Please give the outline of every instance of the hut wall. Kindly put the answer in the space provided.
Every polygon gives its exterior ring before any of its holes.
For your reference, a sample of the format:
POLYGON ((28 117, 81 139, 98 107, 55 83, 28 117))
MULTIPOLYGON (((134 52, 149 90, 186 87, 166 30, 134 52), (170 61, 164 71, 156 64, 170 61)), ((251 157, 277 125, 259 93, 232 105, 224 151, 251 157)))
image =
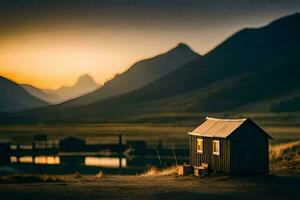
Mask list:
POLYGON ((65 151, 80 151, 84 150, 86 146, 85 145, 85 141, 80 139, 74 138, 65 138, 67 139, 60 140, 59 146, 60 150, 65 151))
POLYGON ((211 169, 211 167, 212 161, 211 163, 212 157, 212 140, 209 138, 202 138, 203 140, 203 153, 198 153, 197 150, 197 139, 202 137, 192 136, 191 137, 191 148, 192 152, 191 153, 191 157, 192 165, 196 166, 200 166, 202 164, 200 163, 205 163, 209 164, 209 168, 211 169))
POLYGON ((230 171, 230 143, 228 140, 224 139, 218 139, 220 142, 220 155, 213 155, 212 153, 212 170, 219 172, 224 172, 229 173, 230 171))
POLYGON ((190 158, 191 164, 195 166, 200 166, 202 162, 203 163, 207 163, 209 167, 209 169, 214 171, 221 172, 229 172, 230 170, 230 143, 226 139, 216 138, 200 137, 196 136, 190 136, 190 158), (213 149, 212 151, 213 144, 213 140, 215 139, 220 141, 220 155, 213 155, 213 149), (198 153, 197 150, 197 141, 198 137, 203 139, 203 153, 198 153))
POLYGON ((269 165, 268 142, 268 138, 263 134, 256 128, 250 124, 244 124, 233 133, 230 137, 231 161, 230 165, 231 165, 231 174, 237 174, 241 173, 246 174, 267 174, 269 170, 269 165))

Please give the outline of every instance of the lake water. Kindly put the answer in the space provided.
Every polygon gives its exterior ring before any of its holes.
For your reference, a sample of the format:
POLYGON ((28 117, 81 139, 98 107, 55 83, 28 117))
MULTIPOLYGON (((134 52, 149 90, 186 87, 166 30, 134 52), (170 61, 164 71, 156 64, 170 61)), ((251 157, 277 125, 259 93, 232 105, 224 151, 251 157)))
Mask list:
POLYGON ((137 174, 142 173, 153 167, 161 168, 179 164, 188 163, 189 159, 188 154, 188 150, 183 150, 185 151, 174 149, 168 149, 149 149, 143 154, 110 153, 104 154, 106 153, 90 152, 61 152, 56 155, 29 155, 19 156, 13 155, 9 157, 6 163, 0 163, 0 174, 10 173, 12 172, 16 173, 53 174, 71 174, 77 172, 83 174, 97 174, 100 170, 108 174, 137 174))
POLYGON ((147 156, 131 158, 120 157, 107 157, 85 156, 70 156, 66 157, 62 156, 23 156, 18 158, 14 156, 10 156, 10 164, 4 164, 0 165, 0 173, 4 173, 13 172, 17 173, 56 174, 69 174, 78 172, 84 174, 95 174, 101 171, 111 174, 119 174, 120 172, 123 174, 136 174, 141 173, 154 166, 158 168, 171 166, 176 164, 176 162, 179 163, 188 162, 188 157, 181 157, 176 159, 172 157, 161 156, 160 158, 151 156, 147 156))

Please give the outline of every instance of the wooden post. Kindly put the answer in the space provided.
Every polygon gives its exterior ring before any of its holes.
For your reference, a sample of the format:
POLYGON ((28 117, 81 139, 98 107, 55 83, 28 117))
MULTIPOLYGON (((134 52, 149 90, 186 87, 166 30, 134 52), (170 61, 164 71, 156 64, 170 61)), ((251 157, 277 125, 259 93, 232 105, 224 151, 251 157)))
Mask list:
POLYGON ((160 155, 159 154, 158 149, 156 147, 156 152, 161 166, 162 169, 163 167, 160 155))
POLYGON ((35 164, 34 160, 35 162, 35 157, 37 154, 37 152, 35 140, 32 142, 32 160, 33 164, 35 164))
POLYGON ((177 159, 174 147, 171 149, 173 150, 173 154, 175 161, 176 167, 178 165, 177 160, 177 159))
POLYGON ((34 140, 32 143, 32 150, 35 151, 36 149, 36 145, 34 140))
POLYGON ((122 136, 123 135, 119 134, 119 148, 118 152, 119 160, 119 175, 123 174, 122 173, 122 157, 121 153, 122 143, 122 136))

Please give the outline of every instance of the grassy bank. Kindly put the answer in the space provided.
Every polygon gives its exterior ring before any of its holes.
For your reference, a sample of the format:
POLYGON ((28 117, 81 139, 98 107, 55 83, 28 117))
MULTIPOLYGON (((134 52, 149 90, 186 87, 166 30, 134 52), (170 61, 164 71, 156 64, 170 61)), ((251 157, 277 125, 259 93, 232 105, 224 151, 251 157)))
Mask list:
MULTIPOLYGON (((91 141, 95 141, 98 137, 100 141, 104 141, 109 138, 106 136, 111 136, 121 134, 128 140, 143 140, 147 142, 157 142, 160 140, 181 144, 183 143, 188 144, 187 132, 192 130, 197 125, 184 125, 162 124, 152 124, 148 123, 146 124, 136 123, 122 124, 118 123, 116 124, 71 124, 41 125, 4 125, 0 126, 0 139, 2 138, 11 139, 15 141, 31 141, 34 134, 47 134, 50 140, 57 140, 70 135, 84 138, 91 141)), ((274 139, 271 143, 279 143, 291 141, 300 140, 300 126, 292 125, 262 125, 262 128, 268 132, 274 139)))

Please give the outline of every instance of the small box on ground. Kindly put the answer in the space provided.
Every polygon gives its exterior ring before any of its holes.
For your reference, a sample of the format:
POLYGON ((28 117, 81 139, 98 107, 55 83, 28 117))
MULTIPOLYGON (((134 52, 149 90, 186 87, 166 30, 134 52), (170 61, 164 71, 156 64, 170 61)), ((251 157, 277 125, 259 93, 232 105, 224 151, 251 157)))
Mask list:
POLYGON ((208 174, 208 164, 204 163, 201 163, 201 166, 197 167, 194 167, 194 175, 197 176, 203 176, 208 174))
POLYGON ((207 169, 208 169, 208 164, 206 163, 201 163, 201 166, 207 169))
POLYGON ((193 174, 194 168, 193 166, 189 165, 185 165, 183 166, 179 166, 178 169, 178 175, 186 176, 187 175, 193 174))
POLYGON ((196 176, 200 176, 207 175, 208 171, 208 169, 201 166, 199 167, 195 167, 194 170, 194 175, 196 176))

